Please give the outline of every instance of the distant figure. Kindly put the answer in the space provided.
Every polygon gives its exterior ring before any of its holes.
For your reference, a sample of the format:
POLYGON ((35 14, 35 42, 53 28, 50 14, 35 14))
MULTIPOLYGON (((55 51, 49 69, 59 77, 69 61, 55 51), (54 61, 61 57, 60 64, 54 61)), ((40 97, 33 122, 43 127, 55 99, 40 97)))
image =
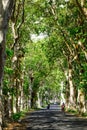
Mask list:
POLYGON ((61 106, 61 111, 62 109, 63 114, 65 114, 65 103, 63 102, 61 106))
POLYGON ((47 109, 50 109, 50 104, 48 104, 47 109))

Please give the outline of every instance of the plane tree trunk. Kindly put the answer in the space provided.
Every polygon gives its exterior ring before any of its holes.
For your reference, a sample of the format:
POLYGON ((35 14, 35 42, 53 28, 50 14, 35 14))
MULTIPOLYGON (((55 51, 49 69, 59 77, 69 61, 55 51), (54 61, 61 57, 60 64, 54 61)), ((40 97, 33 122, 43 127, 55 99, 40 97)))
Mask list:
POLYGON ((3 120, 2 122, 3 112, 3 105, 2 101, 3 103, 2 98, 2 84, 3 74, 5 59, 6 59, 5 48, 6 34, 9 20, 13 5, 13 0, 9 0, 3 1, 5 0, 0 0, 0 130, 2 130, 2 124, 3 120))

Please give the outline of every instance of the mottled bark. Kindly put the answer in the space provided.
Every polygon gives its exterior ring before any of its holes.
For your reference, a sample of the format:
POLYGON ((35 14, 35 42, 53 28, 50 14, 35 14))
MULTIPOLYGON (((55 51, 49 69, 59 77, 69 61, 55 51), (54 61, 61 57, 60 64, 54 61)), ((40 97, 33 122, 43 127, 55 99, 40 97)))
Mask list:
POLYGON ((5 45, 6 35, 8 24, 12 9, 13 4, 13 0, 0 0, 0 130, 2 130, 2 125, 1 127, 2 123, 3 110, 2 97, 2 84, 3 72, 5 60, 6 57, 5 52, 5 45))
POLYGON ((78 104, 78 110, 80 114, 81 112, 81 114, 86 112, 86 106, 85 97, 85 93, 83 89, 78 89, 78 96, 77 100, 78 104))
POLYGON ((17 78, 16 80, 16 87, 15 85, 16 89, 16 112, 19 112, 18 102, 19 94, 18 95, 19 91, 19 83, 17 78))
POLYGON ((75 94, 75 89, 73 83, 73 81, 72 78, 73 80, 72 75, 72 71, 73 73, 72 69, 72 65, 70 61, 70 59, 68 63, 69 65, 69 70, 68 75, 69 89, 69 94, 70 92, 69 99, 69 107, 73 109, 75 109, 76 105, 76 103, 75 100, 76 102, 75 97, 76 99, 75 94))
POLYGON ((41 97, 39 91, 37 94, 37 108, 41 108, 41 97))
POLYGON ((16 112, 21 111, 19 110, 23 108, 22 104, 23 100, 23 89, 22 87, 24 86, 21 86, 21 74, 22 76, 21 63, 22 62, 21 59, 23 58, 23 54, 21 50, 20 52, 21 48, 20 41, 19 42, 20 38, 20 33, 21 27, 24 21, 24 4, 25 0, 20 1, 20 0, 17 1, 15 1, 15 3, 13 7, 13 13, 12 11, 11 21, 12 33, 14 42, 13 43, 11 47, 11 50, 12 48, 14 52, 14 56, 12 60, 13 64, 12 67, 13 65, 14 74, 13 79, 15 76, 15 79, 13 85, 15 87, 16 91, 16 103, 13 107, 15 106, 15 110, 16 112), (16 85, 15 83, 16 81, 16 85))
POLYGON ((23 102, 24 104, 23 100, 24 96, 23 87, 23 81, 21 79, 20 84, 20 90, 19 99, 19 103, 20 111, 24 110, 23 109, 23 102))

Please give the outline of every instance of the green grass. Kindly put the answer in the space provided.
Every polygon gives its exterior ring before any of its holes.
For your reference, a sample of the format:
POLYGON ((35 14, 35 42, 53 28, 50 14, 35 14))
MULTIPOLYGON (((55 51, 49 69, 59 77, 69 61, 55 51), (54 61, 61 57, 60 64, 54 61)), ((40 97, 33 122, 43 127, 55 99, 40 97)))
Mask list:
POLYGON ((69 109, 66 111, 73 114, 78 114, 78 111, 77 110, 69 109))
POLYGON ((17 121, 26 114, 24 113, 26 112, 17 112, 19 113, 14 113, 12 116, 13 121, 17 121))
POLYGON ((39 110, 39 108, 35 109, 32 109, 26 110, 16 113, 12 114, 12 119, 13 121, 17 121, 22 118, 27 114, 25 113, 31 112, 37 110, 39 110))
POLYGON ((84 117, 87 117, 87 112, 80 114, 84 117))
POLYGON ((87 112, 83 113, 79 113, 79 112, 80 111, 76 110, 69 109, 66 111, 72 114, 84 117, 87 117, 87 112))

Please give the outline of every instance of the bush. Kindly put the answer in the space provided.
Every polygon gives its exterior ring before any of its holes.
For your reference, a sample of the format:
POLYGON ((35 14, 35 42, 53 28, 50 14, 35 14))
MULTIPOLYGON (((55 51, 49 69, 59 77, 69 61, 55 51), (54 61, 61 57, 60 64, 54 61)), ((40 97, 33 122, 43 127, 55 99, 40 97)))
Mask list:
POLYGON ((66 110, 71 113, 72 113, 76 114, 77 112, 77 110, 70 109, 66 110))
POLYGON ((83 118, 84 117, 87 117, 87 111, 86 113, 82 113, 83 118))
POLYGON ((19 113, 15 113, 12 115, 12 119, 15 121, 18 121, 23 114, 23 112, 17 112, 19 113))

